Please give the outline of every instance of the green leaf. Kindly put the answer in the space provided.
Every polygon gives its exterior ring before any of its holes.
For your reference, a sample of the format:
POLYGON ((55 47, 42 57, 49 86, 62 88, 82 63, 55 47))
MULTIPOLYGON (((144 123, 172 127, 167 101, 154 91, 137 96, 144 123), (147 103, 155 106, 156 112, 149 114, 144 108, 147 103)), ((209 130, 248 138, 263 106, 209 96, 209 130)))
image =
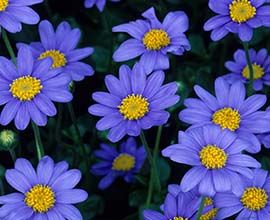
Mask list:
POLYGON ((88 200, 79 206, 81 211, 82 211, 83 215, 83 219, 88 220, 92 219, 96 216, 103 213, 104 211, 104 202, 101 196, 97 195, 93 195, 89 197, 88 200))
POLYGON ((262 157, 261 162, 260 160, 262 167, 263 168, 261 169, 270 170, 270 158, 266 157, 262 157))
POLYGON ((139 207, 140 205, 145 203, 147 196, 147 191, 143 189, 141 190, 137 190, 133 192, 129 195, 129 206, 134 207, 139 207))
POLYGON ((169 178, 171 173, 171 169, 168 163, 165 159, 161 158, 158 158, 157 163, 158 174, 161 182, 162 184, 166 185, 167 181, 169 178))
POLYGON ((192 34, 187 38, 189 38, 191 46, 191 52, 199 56, 203 56, 204 57, 206 56, 206 52, 205 45, 203 39, 200 35, 196 34, 192 34))

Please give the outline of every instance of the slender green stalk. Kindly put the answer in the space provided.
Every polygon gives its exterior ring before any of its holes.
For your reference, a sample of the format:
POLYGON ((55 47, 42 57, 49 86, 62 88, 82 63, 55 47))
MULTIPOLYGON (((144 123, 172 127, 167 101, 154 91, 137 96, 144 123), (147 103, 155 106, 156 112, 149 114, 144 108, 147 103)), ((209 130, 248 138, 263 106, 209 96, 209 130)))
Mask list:
POLYGON ((39 161, 44 155, 44 150, 40 135, 39 127, 33 122, 32 121, 32 126, 34 133, 36 145, 37 154, 39 161))
MULTIPOLYGON (((103 27, 106 33, 109 37, 109 44, 107 45, 110 45, 109 49, 110 57, 112 57, 113 53, 114 42, 114 38, 111 34, 112 26, 111 18, 109 10, 105 7, 102 13, 101 14, 101 19, 103 27)), ((112 67, 113 69, 113 59, 110 59, 110 61, 108 65, 108 68, 109 72, 113 72, 112 67)))
POLYGON ((49 16, 49 17, 53 17, 53 15, 49 2, 49 0, 45 0, 44 2, 47 12, 49 16))
POLYGON ((1 29, 2 33, 2 36, 7 49, 12 60, 16 65, 16 58, 15 54, 13 50, 7 34, 5 30, 3 28, 1 29))
POLYGON ((200 220, 204 206, 205 201, 206 197, 204 196, 202 196, 201 199, 201 201, 198 212, 197 213, 196 220, 200 220))
POLYGON ((152 167, 154 163, 153 162, 153 157, 150 149, 147 142, 144 134, 143 131, 142 131, 140 135, 140 137, 141 141, 147 152, 147 156, 150 164, 152 167))
POLYGON ((70 116, 75 129, 76 134, 77 136, 77 140, 76 138, 77 143, 80 147, 83 154, 84 159, 86 164, 89 169, 90 165, 90 162, 87 156, 87 152, 83 143, 82 140, 81 134, 79 129, 77 121, 72 104, 73 103, 68 103, 68 107, 70 116))
POLYGON ((252 64, 249 52, 249 46, 247 42, 243 42, 243 44, 245 52, 247 62, 249 70, 249 78, 248 93, 250 96, 253 92, 253 87, 254 75, 253 64, 252 64))
POLYGON ((150 206, 153 195, 154 187, 154 182, 153 184, 154 180, 153 182, 154 176, 154 170, 155 169, 151 168, 151 172, 149 184, 147 196, 146 203, 146 207, 149 207, 150 206))
POLYGON ((155 171, 155 176, 154 183, 157 189, 157 191, 161 191, 161 187, 160 180, 158 173, 157 165, 157 161, 159 153, 160 141, 162 132, 162 128, 164 127, 160 126, 159 125, 156 137, 154 150, 153 155, 153 160, 155 171))
POLYGON ((158 129, 155 143, 154 154, 154 159, 156 154, 157 155, 159 151, 160 141, 163 127, 161 126, 159 126, 158 129))
POLYGON ((58 144, 61 144, 61 127, 63 115, 63 105, 60 103, 58 103, 58 115, 56 124, 55 135, 56 140, 58 144))
POLYGON ((9 152, 14 163, 16 160, 16 154, 14 150, 15 149, 9 149, 9 152))
POLYGON ((141 138, 141 140, 147 152, 149 162, 151 166, 151 172, 149 184, 147 197, 146 202, 146 206, 149 206, 151 202, 153 194, 154 188, 155 185, 158 192, 159 190, 160 192, 161 188, 160 179, 159 179, 157 167, 157 161, 160 143, 160 141, 162 130, 162 126, 159 126, 157 134, 155 144, 153 155, 152 157, 151 151, 146 140, 144 133, 142 131, 140 136, 141 138))

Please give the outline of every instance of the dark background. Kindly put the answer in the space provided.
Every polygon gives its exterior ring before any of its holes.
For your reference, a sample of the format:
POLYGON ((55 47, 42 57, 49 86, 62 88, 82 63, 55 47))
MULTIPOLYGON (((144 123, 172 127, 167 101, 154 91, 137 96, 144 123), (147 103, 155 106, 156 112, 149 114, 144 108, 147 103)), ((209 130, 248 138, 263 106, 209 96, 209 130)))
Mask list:
MULTIPOLYGON (((187 34, 193 49, 180 57, 171 56, 171 69, 166 71, 166 82, 177 81, 179 85, 179 93, 181 97, 181 102, 170 109, 171 117, 163 130, 161 142, 161 149, 176 141, 178 130, 185 130, 188 126, 179 121, 177 116, 182 107, 182 101, 189 96, 194 96, 193 85, 198 84, 210 90, 213 90, 213 83, 216 77, 226 73, 224 62, 231 59, 235 50, 243 47, 236 36, 231 35, 216 43, 211 41, 209 33, 203 31, 203 26, 207 19, 213 15, 208 6, 208 0, 162 0, 124 0, 118 3, 108 3, 104 13, 99 13, 96 7, 89 9, 84 8, 83 0, 50 0, 45 3, 32 7, 40 14, 41 20, 46 19, 50 21, 56 26, 64 20, 69 22, 74 27, 81 28, 82 36, 79 47, 91 46, 95 48, 95 53, 84 61, 92 65, 96 71, 95 75, 75 84, 73 105, 77 116, 84 143, 88 150, 88 156, 91 164, 97 161, 92 157, 92 151, 98 148, 100 142, 108 142, 106 138, 106 132, 97 132, 94 125, 99 118, 88 115, 87 109, 93 102, 90 95, 95 91, 105 90, 103 81, 106 74, 111 73, 118 75, 118 69, 121 64, 113 62, 112 57, 113 51, 129 36, 110 32, 112 26, 141 18, 141 13, 154 5, 158 16, 162 19, 170 11, 182 10, 186 12, 190 20, 190 27, 187 34)), ((109 189, 103 191, 97 190, 98 178, 90 174, 90 168, 84 165, 82 153, 76 143, 76 136, 67 109, 67 105, 58 105, 59 110, 63 109, 62 119, 58 131, 56 128, 60 115, 50 119, 48 125, 41 130, 46 153, 57 161, 66 160, 74 167, 79 167, 83 174, 83 179, 80 186, 88 191, 90 197, 87 202, 79 206, 84 215, 84 219, 109 220, 139 220, 138 210, 142 210, 146 198, 147 186, 137 182, 132 185, 127 184, 119 178, 109 189)), ((160 176, 162 176, 163 192, 155 192, 153 208, 157 208, 163 201, 169 183, 179 183, 183 175, 189 168, 188 166, 172 163, 164 159, 160 159, 160 176)), ((16 152, 20 157, 24 157, 37 164, 33 134, 30 126, 23 132, 16 131, 12 123, 8 128, 17 132, 20 139, 16 152)), ((14 50, 17 42, 24 42, 39 41, 37 26, 31 26, 25 25, 22 32, 15 34, 9 34, 14 50)), ((270 30, 265 28, 259 28, 255 33, 251 46, 257 49, 264 48, 270 49, 270 30)), ((13 163, 8 153, 1 150, 0 157, 0 174, 3 178, 5 169, 13 167, 13 163)), ((269 152, 264 149, 255 157, 263 162, 265 168, 269 168, 269 152)), ((146 132, 149 143, 153 145, 157 129, 154 128, 146 132)), ((149 168, 147 164, 140 175, 147 183, 149 176, 149 168)), ((9 56, 1 40, 0 47, 1 56, 9 56)), ((12 191, 3 179, 5 192, 12 191)), ((269 89, 265 88, 264 92, 269 95, 269 89)), ((134 61, 128 62, 131 66, 134 61)))

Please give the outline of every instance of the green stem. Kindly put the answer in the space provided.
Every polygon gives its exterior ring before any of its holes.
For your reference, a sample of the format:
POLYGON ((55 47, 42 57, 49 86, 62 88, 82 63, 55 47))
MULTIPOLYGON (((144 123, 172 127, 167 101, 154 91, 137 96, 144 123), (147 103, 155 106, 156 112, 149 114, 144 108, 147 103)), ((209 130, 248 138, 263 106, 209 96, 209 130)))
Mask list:
POLYGON ((44 155, 44 150, 40 135, 39 127, 33 122, 32 121, 32 126, 34 133, 36 145, 37 154, 39 161, 44 155))
POLYGON ((45 0, 44 2, 47 12, 49 16, 49 17, 53 17, 53 15, 49 2, 49 0, 45 0))
POLYGON ((158 129, 155 143, 154 154, 154 159, 156 154, 157 155, 159 151, 160 141, 163 127, 161 126, 159 126, 158 129))
POLYGON ((56 140, 59 145, 61 142, 61 127, 63 115, 63 107, 61 103, 58 103, 58 116, 56 124, 55 135, 56 140))
POLYGON ((147 208, 151 203, 152 198, 154 189, 154 186, 156 186, 157 191, 160 191, 161 189, 160 179, 159 179, 157 167, 157 161, 160 143, 160 140, 162 131, 162 127, 161 125, 158 129, 158 130, 155 143, 154 151, 152 157, 151 151, 147 143, 144 133, 142 131, 140 136, 141 138, 141 140, 147 152, 149 162, 151 166, 151 172, 147 196, 146 203, 147 208))
POLYGON ((253 87, 254 75, 253 64, 252 64, 249 52, 249 46, 247 42, 243 42, 243 44, 245 52, 247 62, 249 70, 249 80, 248 91, 248 95, 252 95, 253 91, 253 87))
MULTIPOLYGON (((109 49, 110 57, 112 57, 113 53, 114 39, 114 35, 111 35, 112 25, 110 13, 106 6, 105 7, 102 14, 101 12, 101 19, 103 27, 107 35, 111 37, 109 37, 108 45, 110 45, 109 49)), ((108 68, 109 72, 113 72, 113 59, 110 59, 110 61, 108 65, 108 68)))
POLYGON ((150 206, 153 195, 154 188, 153 185, 154 187, 153 181, 154 183, 153 179, 154 179, 153 175, 154 177, 154 171, 152 167, 151 169, 151 174, 149 184, 147 196, 146 203, 146 207, 148 208, 150 206))
POLYGON ((140 137, 141 141, 147 152, 147 156, 150 164, 152 167, 154 163, 153 160, 152 154, 147 142, 144 134, 143 131, 142 131, 140 135, 140 137))
POLYGON ((9 149, 9 152, 14 163, 16 160, 16 154, 14 150, 15 149, 9 149))
POLYGON ((6 32, 2 27, 2 36, 7 49, 12 60, 15 65, 16 63, 16 58, 15 54, 13 50, 7 34, 6 32))
POLYGON ((201 199, 201 201, 198 212, 197 213, 196 220, 200 220, 204 206, 205 201, 206 197, 204 196, 202 196, 201 199))
POLYGON ((72 104, 72 103, 69 102, 68 105, 68 107, 71 119, 74 126, 77 137, 76 142, 77 140, 77 143, 80 147, 83 154, 84 159, 87 167, 88 168, 90 167, 90 163, 87 156, 87 152, 82 141, 81 133, 80 132, 77 121, 72 104))

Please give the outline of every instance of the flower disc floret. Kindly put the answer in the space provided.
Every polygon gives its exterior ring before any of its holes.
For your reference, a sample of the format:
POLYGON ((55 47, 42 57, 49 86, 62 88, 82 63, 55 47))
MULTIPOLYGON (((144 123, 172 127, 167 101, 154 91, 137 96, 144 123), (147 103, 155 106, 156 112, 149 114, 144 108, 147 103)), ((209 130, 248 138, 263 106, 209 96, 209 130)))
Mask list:
POLYGON ((146 98, 145 99, 142 95, 138 95, 132 94, 133 95, 128 95, 127 97, 123 99, 121 103, 118 107, 119 108, 119 112, 123 115, 125 119, 130 120, 137 120, 145 116, 146 114, 149 110, 149 103, 146 98))
MULTIPOLYGON (((253 79, 255 80, 259 79, 263 77, 265 73, 264 68, 259 65, 255 63, 255 64, 252 65, 253 69, 253 79)), ((248 65, 243 69, 242 74, 242 76, 246 78, 246 79, 250 79, 250 73, 248 65)))
POLYGON ((13 81, 10 86, 10 91, 14 97, 22 101, 29 101, 33 99, 36 95, 40 93, 43 87, 40 80, 34 77, 30 76, 24 76, 13 80, 13 81))
POLYGON ((121 154, 117 157, 114 159, 112 169, 118 171, 129 171, 133 168, 134 168, 136 160, 135 162, 135 160, 134 156, 130 155, 126 153, 123 153, 121 154))
POLYGON ((224 150, 214 145, 208 145, 204 147, 203 147, 199 154, 202 165, 203 165, 208 169, 220 169, 224 167, 226 163, 227 159, 227 155, 224 150))
POLYGON ((229 107, 227 107, 216 111, 213 115, 212 118, 213 123, 217 124, 218 125, 223 129, 228 129, 232 131, 234 131, 238 129, 240 125, 241 119, 241 117, 238 111, 233 109, 229 107))
POLYGON ((242 193, 241 201, 245 208, 246 208, 253 211, 258 211, 264 208, 268 202, 268 196, 265 190, 257 187, 252 187, 245 189, 245 190, 243 194, 242 193))
POLYGON ((253 18, 256 14, 256 8, 252 6, 251 2, 248 0, 234 0, 230 5, 229 7, 230 11, 230 16, 233 21, 238 23, 242 23, 247 21, 253 18))
POLYGON ((169 45, 171 41, 170 40, 169 36, 167 32, 161 29, 152 29, 145 34, 143 38, 143 43, 145 47, 149 50, 159 50, 169 45))
POLYGON ((171 220, 188 220, 188 218, 179 217, 175 217, 171 220))
POLYGON ((9 0, 0 0, 0 12, 5 11, 9 4, 9 0))
POLYGON ((216 208, 214 208, 212 209, 206 213, 202 215, 201 214, 200 220, 210 220, 214 219, 214 218, 217 214, 218 209, 216 208))
POLYGON ((48 50, 46 51, 40 55, 38 59, 43 59, 48 57, 52 58, 53 62, 52 67, 55 68, 64 67, 66 65, 67 61, 67 60, 64 54, 62 53, 58 50, 48 50))
POLYGON ((24 201, 27 206, 31 208, 36 212, 42 213, 46 212, 53 207, 54 207, 55 201, 55 195, 52 189, 48 186, 46 186, 38 184, 32 188, 25 194, 25 198, 24 201))

